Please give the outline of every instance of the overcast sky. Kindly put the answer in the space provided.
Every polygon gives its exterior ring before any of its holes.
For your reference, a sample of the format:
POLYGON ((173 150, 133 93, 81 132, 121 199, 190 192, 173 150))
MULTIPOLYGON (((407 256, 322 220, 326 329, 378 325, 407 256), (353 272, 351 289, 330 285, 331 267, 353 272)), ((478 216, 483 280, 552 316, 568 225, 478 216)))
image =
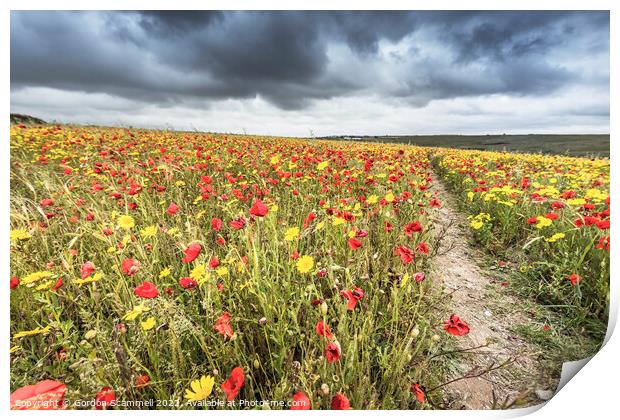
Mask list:
POLYGON ((609 12, 140 12, 15 12, 11 13, 11 112, 25 113, 46 119, 69 122, 283 135, 380 134, 609 133, 609 12))

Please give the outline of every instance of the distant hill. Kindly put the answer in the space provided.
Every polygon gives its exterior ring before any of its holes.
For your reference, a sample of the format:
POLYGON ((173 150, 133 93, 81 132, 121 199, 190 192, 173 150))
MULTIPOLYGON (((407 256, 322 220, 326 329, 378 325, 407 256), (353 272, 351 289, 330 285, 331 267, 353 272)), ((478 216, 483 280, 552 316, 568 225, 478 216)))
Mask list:
POLYGON ((10 120, 11 124, 45 124, 47 123, 43 120, 39 118, 27 115, 21 114, 15 114, 11 113, 10 116, 10 120))

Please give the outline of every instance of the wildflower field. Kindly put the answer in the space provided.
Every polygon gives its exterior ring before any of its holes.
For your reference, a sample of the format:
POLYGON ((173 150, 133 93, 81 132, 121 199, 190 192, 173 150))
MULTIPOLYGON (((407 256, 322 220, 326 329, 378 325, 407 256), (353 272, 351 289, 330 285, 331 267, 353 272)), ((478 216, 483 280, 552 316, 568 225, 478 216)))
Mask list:
POLYGON ((606 323, 609 292, 609 160, 458 150, 397 145, 92 127, 12 125, 11 130, 11 295, 11 408, 149 408, 172 409, 221 408, 266 408, 255 402, 280 401, 269 408, 298 409, 442 409, 442 390, 459 358, 459 342, 477 325, 450 312, 450 303, 433 277, 433 262, 442 238, 436 224, 442 201, 432 186, 445 181, 469 217, 471 234, 492 255, 513 254, 517 265, 514 282, 539 303, 556 307, 579 329, 583 324, 606 323))

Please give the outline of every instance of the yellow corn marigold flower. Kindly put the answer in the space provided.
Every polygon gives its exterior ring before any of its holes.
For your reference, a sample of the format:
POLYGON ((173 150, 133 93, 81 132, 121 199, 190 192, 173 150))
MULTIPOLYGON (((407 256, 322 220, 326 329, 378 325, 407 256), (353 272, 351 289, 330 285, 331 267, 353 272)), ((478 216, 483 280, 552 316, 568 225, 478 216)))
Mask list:
POLYGON ((586 204, 586 200, 582 198, 573 198, 566 200, 567 204, 574 206, 580 206, 586 204))
POLYGON ((329 166, 329 161, 322 161, 324 162, 320 162, 317 166, 317 170, 319 171, 323 171, 322 170, 329 166))
POLYGON ((563 239, 565 236, 565 234, 563 233, 557 233, 548 238, 545 238, 545 241, 551 243, 558 241, 559 239, 563 239))
POLYGON ((29 232, 23 229, 16 229, 10 231, 10 241, 13 242, 30 239, 32 236, 29 232))
POLYGON ((223 277, 228 276, 229 272, 229 269, 226 267, 220 267, 215 270, 217 274, 221 277, 223 277))
POLYGON ((385 195, 385 200, 389 203, 390 203, 394 202, 395 198, 394 194, 391 192, 390 192, 385 195))
POLYGON ((160 271, 159 276, 160 280, 162 278, 168 277, 171 273, 171 271, 170 267, 166 267, 160 271))
POLYGON ((38 271, 40 272, 35 272, 30 274, 26 276, 21 279, 21 284, 24 285, 30 284, 54 275, 55 274, 49 271, 38 271))
POLYGON ((538 223, 536 223, 535 228, 540 229, 550 226, 553 222, 552 220, 546 217, 542 216, 537 216, 538 223))
POLYGON ((146 227, 140 231, 140 233, 143 238, 147 238, 154 237, 156 234, 158 229, 156 225, 153 225, 146 227))
POLYGON ((85 284, 95 282, 99 280, 103 277, 102 273, 97 273, 95 274, 87 277, 83 279, 79 278, 75 279, 73 283, 79 286, 85 284))
POLYGON ((198 265, 191 270, 190 275, 191 278, 197 281, 201 279, 205 276, 207 272, 206 268, 204 264, 200 264, 202 265, 198 265))
POLYGON ((288 229, 287 229, 285 233, 285 238, 283 238, 287 241, 293 241, 299 237, 300 229, 297 227, 292 227, 288 229))
POLYGON ((127 230, 132 229, 135 225, 135 221, 133 217, 128 215, 122 215, 124 216, 120 216, 117 220, 117 225, 121 228, 127 230))
POLYGON ((368 197, 366 201, 369 204, 376 204, 378 201, 378 196, 373 194, 368 197))
POLYGON ((156 321, 154 317, 149 317, 146 321, 142 321, 141 324, 142 329, 145 331, 151 330, 155 325, 156 321))
POLYGON ((304 255, 297 260, 296 267, 299 273, 307 273, 311 271, 313 269, 314 265, 314 260, 312 256, 304 255))
POLYGON ((52 328, 49 326, 43 328, 39 327, 34 329, 34 330, 25 331, 21 331, 17 333, 13 336, 13 339, 16 339, 31 336, 42 334, 49 332, 52 328))
POLYGON ((212 392, 215 381, 214 377, 210 376, 203 376, 199 380, 195 380, 191 382, 190 389, 186 389, 185 398, 190 401, 200 401, 204 400, 210 396, 212 392))
POLYGON ((143 303, 140 304, 135 306, 134 305, 133 309, 128 312, 123 318, 125 320, 134 320, 139 316, 144 313, 150 311, 150 308, 148 307, 143 303))
POLYGON ((470 223, 470 225, 473 229, 478 230, 482 228, 484 224, 485 223, 481 220, 477 219, 473 219, 470 223))

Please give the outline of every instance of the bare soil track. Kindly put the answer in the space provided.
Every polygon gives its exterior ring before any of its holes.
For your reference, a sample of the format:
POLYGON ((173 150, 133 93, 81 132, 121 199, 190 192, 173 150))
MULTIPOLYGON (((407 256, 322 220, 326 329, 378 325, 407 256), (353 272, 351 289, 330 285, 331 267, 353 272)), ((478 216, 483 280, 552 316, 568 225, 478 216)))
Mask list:
POLYGON ((445 319, 453 312, 470 325, 470 334, 457 338, 459 348, 464 351, 458 355, 462 359, 461 372, 448 379, 453 381, 444 387, 446 408, 457 409, 497 409, 537 404, 550 397, 557 386, 558 378, 548 377, 539 361, 540 349, 511 332, 514 326, 531 322, 527 312, 523 310, 525 304, 519 298, 500 292, 494 292, 501 280, 484 271, 478 264, 484 257, 483 252, 471 244, 467 218, 457 210, 454 198, 439 178, 433 173, 433 189, 443 204, 434 225, 438 226, 436 234, 442 236, 439 252, 434 261, 433 278, 441 283, 448 300, 445 319))

